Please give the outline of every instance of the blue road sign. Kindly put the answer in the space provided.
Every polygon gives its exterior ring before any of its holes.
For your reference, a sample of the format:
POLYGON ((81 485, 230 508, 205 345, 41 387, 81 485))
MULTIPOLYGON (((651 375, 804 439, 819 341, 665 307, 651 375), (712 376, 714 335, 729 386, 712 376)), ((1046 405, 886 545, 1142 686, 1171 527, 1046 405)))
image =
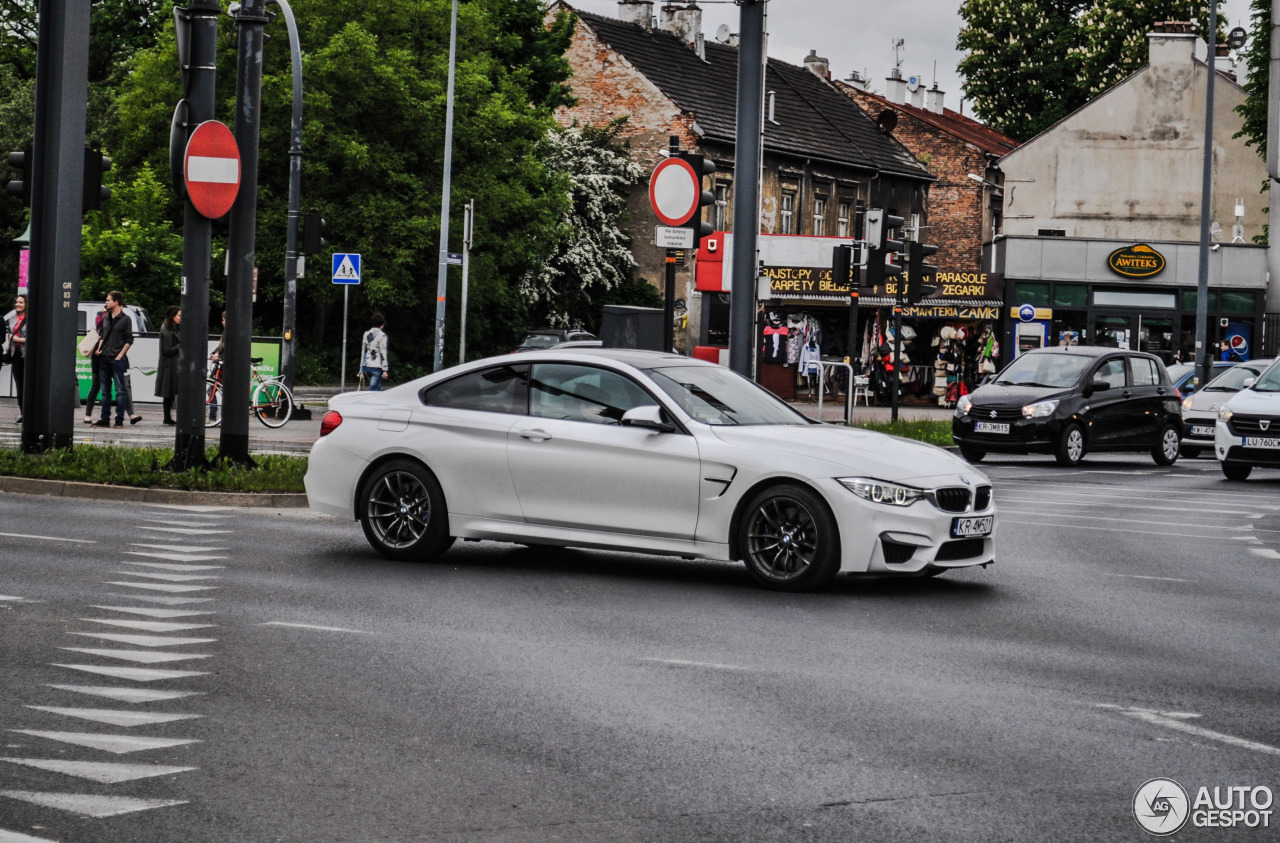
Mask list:
POLYGON ((350 284, 359 285, 361 281, 361 255, 354 253, 333 253, 332 258, 332 284, 350 284))

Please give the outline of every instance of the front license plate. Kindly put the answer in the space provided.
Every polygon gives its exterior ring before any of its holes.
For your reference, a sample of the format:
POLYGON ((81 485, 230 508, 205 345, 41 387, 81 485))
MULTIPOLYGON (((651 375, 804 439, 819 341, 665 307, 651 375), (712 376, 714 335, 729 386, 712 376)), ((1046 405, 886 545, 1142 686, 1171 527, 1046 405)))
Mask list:
POLYGON ((1190 435, 1194 437, 1207 437, 1212 438, 1215 434, 1215 430, 1213 426, 1196 425, 1192 425, 1190 429, 1190 435))
POLYGON ((1007 423, 983 422, 975 422, 974 429, 975 433, 985 433, 1008 434, 1011 426, 1007 423))
POLYGON ((1244 447, 1250 448, 1273 449, 1280 449, 1280 438, 1244 437, 1242 443, 1244 447))
POLYGON ((991 534, 994 522, 994 515, 972 517, 960 517, 953 519, 950 535, 954 538, 979 537, 986 536, 991 534))

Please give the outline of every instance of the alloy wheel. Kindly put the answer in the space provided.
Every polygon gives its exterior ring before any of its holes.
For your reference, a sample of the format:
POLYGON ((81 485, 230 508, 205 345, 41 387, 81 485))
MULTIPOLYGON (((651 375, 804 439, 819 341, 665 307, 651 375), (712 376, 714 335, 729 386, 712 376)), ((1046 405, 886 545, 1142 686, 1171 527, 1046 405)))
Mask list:
POLYGON ((1177 431, 1172 428, 1167 428, 1164 432, 1162 438, 1162 447, 1165 458, 1171 461, 1175 460, 1179 453, 1180 443, 1180 437, 1177 431))
POLYGON ((1083 434, 1079 428, 1074 428, 1068 432, 1067 443, 1067 453, 1073 463, 1079 461, 1083 455, 1083 434))
POLYGON ((428 489, 418 478, 405 471, 392 471, 382 476, 370 489, 367 504, 368 522, 377 538, 391 549, 402 549, 412 547, 424 537, 430 521, 431 507, 428 489))
POLYGON ((778 496, 766 499, 752 512, 748 525, 746 551, 760 574, 772 581, 780 583, 792 582, 803 576, 816 559, 819 551, 817 523, 812 513, 800 502, 791 498, 778 496))

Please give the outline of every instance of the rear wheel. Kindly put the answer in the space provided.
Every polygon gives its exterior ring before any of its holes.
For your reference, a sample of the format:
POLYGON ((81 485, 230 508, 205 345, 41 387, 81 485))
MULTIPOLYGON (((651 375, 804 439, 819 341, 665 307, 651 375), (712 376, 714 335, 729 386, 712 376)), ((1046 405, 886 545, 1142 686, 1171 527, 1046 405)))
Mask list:
POLYGON ((222 408, 222 392, 221 383, 210 377, 206 382, 205 396, 206 400, 205 427, 215 427, 220 425, 222 408))
POLYGON ((829 584, 838 572, 840 556, 838 531, 834 519, 825 503, 816 493, 802 486, 789 484, 763 490, 752 498, 745 510, 739 526, 739 546, 750 574, 757 583, 771 589, 785 591, 801 591, 819 588, 829 584))
POLYGON ((1060 434, 1055 451, 1055 456, 1058 464, 1065 466, 1075 466, 1079 464, 1085 455, 1085 438, 1083 429, 1080 424, 1073 422, 1067 425, 1060 434))
POLYGON ((358 514, 367 540, 384 557, 396 560, 427 560, 443 554, 453 543, 454 538, 448 534, 448 516, 443 492, 434 476, 422 465, 406 459, 397 459, 388 462, 378 468, 365 483, 358 500, 358 514))
POLYGON ((981 462, 987 454, 985 450, 964 445, 960 445, 959 450, 962 457, 967 461, 974 464, 981 462))
POLYGON ((1178 458, 1180 451, 1180 432, 1176 425, 1167 424, 1161 429, 1157 441, 1153 444, 1151 453, 1153 459, 1158 465, 1165 466, 1173 465, 1178 458))
POLYGON ((1222 462, 1221 467, 1224 475, 1227 480, 1234 481, 1244 481, 1250 476, 1253 466, 1246 464, 1222 462))
POLYGON ((254 414, 262 424, 270 428, 280 428, 289 421, 294 407, 292 395, 285 386, 277 381, 266 381, 257 385, 254 391, 252 401, 254 414))

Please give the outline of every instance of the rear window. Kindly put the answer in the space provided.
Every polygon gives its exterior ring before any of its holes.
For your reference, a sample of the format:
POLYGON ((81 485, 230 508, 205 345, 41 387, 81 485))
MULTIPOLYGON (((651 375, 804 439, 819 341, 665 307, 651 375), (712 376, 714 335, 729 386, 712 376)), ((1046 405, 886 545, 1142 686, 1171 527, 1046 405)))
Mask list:
POLYGON ((526 414, 528 404, 528 384, 529 366, 498 366, 462 375, 426 390, 420 397, 424 404, 436 407, 514 414, 526 414))
POLYGON ((521 344, 521 347, 534 348, 541 349, 550 348, 561 342, 560 336, 555 334, 530 334, 525 337, 521 344))

